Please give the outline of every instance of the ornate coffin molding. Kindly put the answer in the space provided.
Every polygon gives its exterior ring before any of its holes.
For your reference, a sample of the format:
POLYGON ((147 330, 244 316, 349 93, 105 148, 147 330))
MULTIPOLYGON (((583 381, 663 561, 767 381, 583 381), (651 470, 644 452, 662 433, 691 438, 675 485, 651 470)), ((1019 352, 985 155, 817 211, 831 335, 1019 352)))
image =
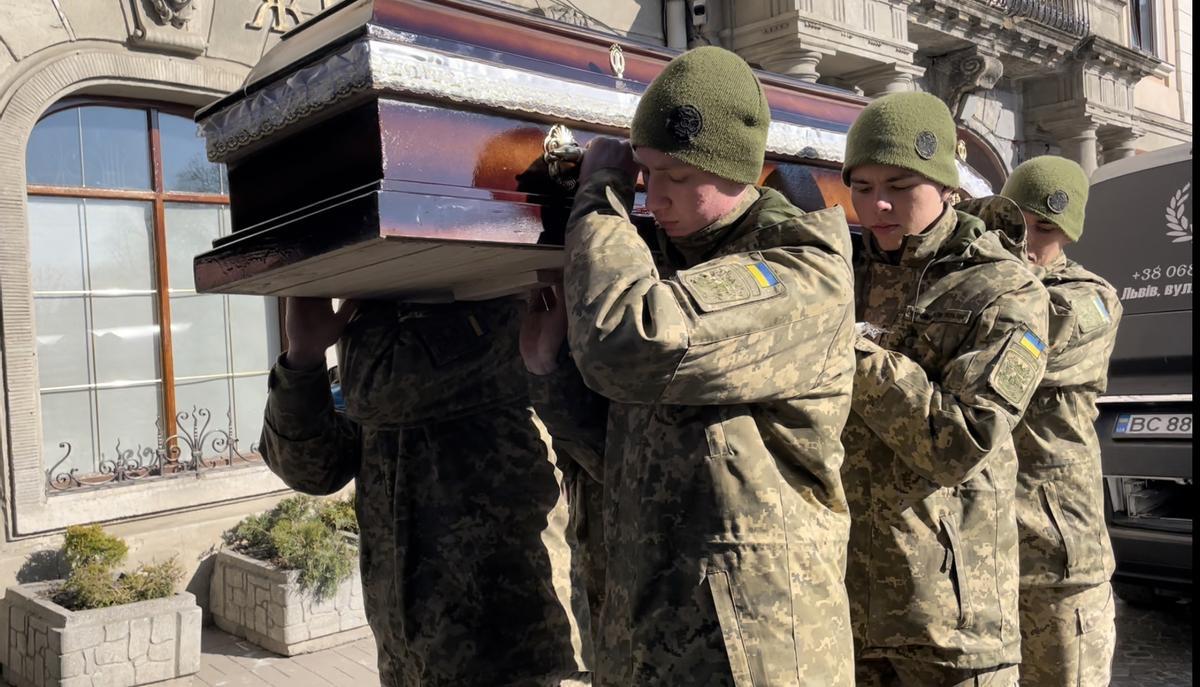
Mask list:
MULTIPOLYGON (((323 109, 364 93, 405 95, 539 117, 556 122, 587 124, 627 130, 641 95, 636 93, 598 87, 375 38, 363 38, 315 63, 295 71, 202 118, 199 123, 210 160, 221 162, 245 147, 323 109)), ((773 120, 768 134, 767 151, 784 156, 842 162, 845 146, 846 133, 773 120)), ((993 194, 987 181, 960 162, 963 189, 975 197, 993 194)))

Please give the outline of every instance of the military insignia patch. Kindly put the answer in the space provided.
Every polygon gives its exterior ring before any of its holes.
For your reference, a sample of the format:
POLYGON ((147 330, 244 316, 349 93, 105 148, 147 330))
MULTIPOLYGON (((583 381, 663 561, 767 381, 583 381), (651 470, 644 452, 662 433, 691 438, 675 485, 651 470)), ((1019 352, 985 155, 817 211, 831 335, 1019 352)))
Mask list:
POLYGON ((755 263, 728 262, 692 271, 679 272, 680 282, 692 296, 701 310, 708 312, 740 304, 768 298, 781 292, 782 287, 777 276, 765 262, 760 261, 755 263))
POLYGON ((1032 355, 1035 360, 1040 358, 1045 348, 1045 344, 1035 335, 1027 330, 1019 340, 1020 345, 1032 355))
POLYGON ((1011 341, 1002 354, 998 364, 994 368, 989 379, 990 386, 1003 398, 1014 406, 1020 406, 1038 382, 1039 360, 1045 351, 1045 345, 1034 333, 1026 331, 1018 338, 1011 341))
POLYGON ((1055 214, 1062 214, 1068 208, 1070 201, 1068 194, 1064 191, 1060 189, 1055 191, 1048 196, 1045 202, 1048 209, 1055 214))
POLYGON ((1111 315, 1099 295, 1094 294, 1089 298, 1073 304, 1073 308, 1077 313, 1077 319, 1081 332, 1086 333, 1109 324, 1111 320, 1111 315))
POLYGON ((685 104, 675 108, 667 115, 666 124, 668 131, 677 142, 683 144, 691 143, 703 130, 703 117, 699 109, 691 105, 685 104))
POLYGON ((762 261, 745 265, 745 267, 759 286, 765 288, 775 286, 778 282, 777 278, 766 263, 762 261))
POLYGON ((938 140, 935 134, 931 131, 926 130, 919 133, 916 138, 915 143, 915 150, 922 159, 928 160, 933 158, 937 151, 938 147, 938 140))

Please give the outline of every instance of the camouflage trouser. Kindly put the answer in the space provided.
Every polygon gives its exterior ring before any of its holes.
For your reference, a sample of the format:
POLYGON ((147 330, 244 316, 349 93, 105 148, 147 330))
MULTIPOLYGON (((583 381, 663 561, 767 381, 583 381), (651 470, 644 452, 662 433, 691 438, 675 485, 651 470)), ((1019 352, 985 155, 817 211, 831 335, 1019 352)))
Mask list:
POLYGON ((860 659, 856 665, 856 687, 1015 687, 1018 683, 1018 667, 1013 665, 984 669, 965 669, 900 658, 860 659))
MULTIPOLYGON (((590 618, 590 628, 593 641, 599 637, 599 622, 604 593, 605 556, 603 536, 602 505, 603 485, 593 479, 584 471, 577 468, 563 480, 568 493, 572 529, 573 563, 580 567, 576 574, 584 580, 583 589, 572 590, 586 594, 590 618)), ((588 649, 585 653, 586 665, 594 665, 593 653, 588 649)))
POLYGON ((1020 624, 1022 639, 1022 687, 1084 687, 1109 685, 1115 644, 1115 604, 1110 583, 1083 588, 1023 588, 1020 593, 1020 624))

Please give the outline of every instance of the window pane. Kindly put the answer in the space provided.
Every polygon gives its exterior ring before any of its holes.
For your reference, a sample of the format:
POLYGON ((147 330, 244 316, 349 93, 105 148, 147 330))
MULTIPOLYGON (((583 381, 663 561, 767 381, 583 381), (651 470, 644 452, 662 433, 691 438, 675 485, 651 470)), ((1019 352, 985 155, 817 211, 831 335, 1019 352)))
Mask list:
POLYGON ((100 443, 98 453, 102 461, 113 461, 119 456, 118 447, 122 451, 133 449, 158 447, 158 431, 155 424, 159 416, 161 405, 161 385, 117 389, 102 389, 97 392, 100 443))
POLYGON ((236 409, 235 430, 238 441, 238 450, 244 455, 250 454, 252 446, 258 443, 261 434, 268 387, 267 382, 267 374, 250 377, 238 378, 234 379, 234 393, 236 409))
POLYGON ((86 204, 85 220, 88 243, 91 289, 99 291, 110 289, 149 291, 155 289, 151 209, 150 203, 131 201, 106 201, 88 200, 86 204))
POLYGON ((160 112, 159 125, 165 190, 170 191, 209 193, 222 193, 222 166, 208 161, 205 150, 204 139, 198 135, 196 124, 190 119, 160 112))
POLYGON ((86 187, 129 189, 151 189, 148 122, 146 111, 141 109, 89 106, 80 108, 83 137, 83 180, 86 187))
POLYGON ((183 377, 218 374, 227 374, 229 370, 226 335, 227 331, 223 295, 185 295, 171 297, 171 318, 172 346, 174 358, 174 370, 176 377, 183 377))
POLYGON ((151 296, 124 296, 120 297, 95 297, 92 302, 93 322, 92 329, 96 381, 102 383, 159 380, 159 331, 155 298, 151 296))
POLYGON ((84 385, 89 383, 89 363, 86 341, 85 301, 83 297, 36 297, 34 301, 39 380, 40 387, 45 388, 84 385))
POLYGON ((169 281, 171 290, 194 290, 193 258, 198 254, 212 249, 212 242, 220 235, 222 216, 226 211, 225 206, 167 203, 165 209, 169 281))
POLYGON ((32 184, 64 186, 82 186, 82 174, 78 109, 72 108, 48 116, 39 121, 32 131, 27 147, 26 165, 27 169, 27 183, 32 184))
POLYGON ((41 395, 44 464, 47 469, 54 468, 51 477, 67 473, 73 468, 77 468, 81 474, 96 472, 94 455, 92 415, 88 391, 45 393, 41 395), (58 445, 63 442, 70 443, 70 455, 68 460, 55 467, 68 451, 58 445))
POLYGON ((81 223, 83 201, 74 199, 47 198, 31 197, 28 201, 32 284, 34 292, 59 291, 81 291, 85 289, 81 223))
POLYGON ((234 372, 245 372, 268 371, 279 353, 279 318, 276 299, 256 296, 228 296, 230 311, 230 321, 234 372))

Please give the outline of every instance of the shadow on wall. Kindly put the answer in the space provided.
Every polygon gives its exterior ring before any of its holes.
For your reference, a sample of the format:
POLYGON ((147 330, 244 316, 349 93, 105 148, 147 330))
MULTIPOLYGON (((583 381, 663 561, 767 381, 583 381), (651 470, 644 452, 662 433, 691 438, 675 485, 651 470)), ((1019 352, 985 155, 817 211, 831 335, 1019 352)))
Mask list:
POLYGON ((18 584, 26 584, 64 578, 67 572, 67 566, 61 549, 48 549, 33 552, 18 571, 16 577, 18 584))
POLYGON ((217 546, 212 546, 197 556, 198 565, 184 588, 195 596, 197 604, 201 607, 203 616, 203 623, 211 623, 211 613, 209 609, 210 581, 215 564, 217 546))

